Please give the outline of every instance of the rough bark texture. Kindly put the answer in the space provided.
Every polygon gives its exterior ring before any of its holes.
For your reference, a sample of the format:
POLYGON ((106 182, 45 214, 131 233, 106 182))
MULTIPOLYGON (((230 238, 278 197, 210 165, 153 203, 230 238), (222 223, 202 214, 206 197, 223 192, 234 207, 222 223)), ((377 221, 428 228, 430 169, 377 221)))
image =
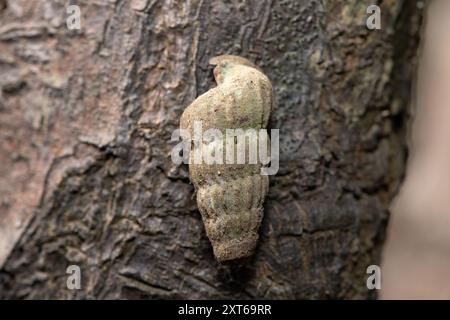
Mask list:
POLYGON ((406 151, 404 137, 420 14, 413 1, 378 1, 382 11, 382 30, 366 30, 366 1, 309 0, 239 1, 192 0, 188 1, 80 1, 82 18, 79 32, 66 29, 65 1, 2 1, 0 7, 0 178, 0 238, 1 248, 0 298, 367 298, 375 295, 366 288, 366 266, 379 263, 379 254, 388 217, 387 207, 403 175, 406 151), (194 189, 187 178, 188 166, 176 166, 170 161, 171 132, 178 127, 183 108, 215 83, 207 60, 213 56, 224 53, 241 55, 255 61, 273 81, 277 104, 268 128, 280 128, 280 172, 271 179, 259 244, 253 259, 244 265, 219 265, 215 260, 193 197, 194 189), (77 263, 82 271, 82 290, 71 291, 66 288, 66 266, 77 263))

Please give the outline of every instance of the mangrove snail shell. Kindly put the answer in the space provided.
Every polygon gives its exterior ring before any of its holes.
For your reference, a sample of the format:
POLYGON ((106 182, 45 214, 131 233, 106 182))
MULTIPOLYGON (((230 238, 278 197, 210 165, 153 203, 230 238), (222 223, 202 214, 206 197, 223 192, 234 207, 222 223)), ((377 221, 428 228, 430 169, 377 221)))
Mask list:
MULTIPOLYGON (((253 254, 258 240, 258 234, 263 215, 263 203, 268 191, 269 180, 267 175, 261 175, 261 169, 262 165, 258 157, 257 162, 253 164, 225 164, 208 164, 204 163, 195 164, 193 160, 194 154, 191 149, 189 167, 190 178, 197 191, 197 202, 208 237, 211 241, 216 259, 220 262, 248 257, 253 254)), ((274 100, 272 86, 268 78, 251 62, 243 58, 236 56, 225 55, 216 57, 210 60, 211 64, 216 65, 214 72, 215 79, 218 85, 200 96, 187 107, 181 117, 180 128, 189 131, 190 135, 194 137, 194 121, 202 122, 202 133, 209 129, 219 129, 225 137, 226 129, 248 129, 252 128, 257 130, 266 128, 274 100)), ((248 148, 246 148, 246 158, 248 158, 248 148)), ((259 139, 258 135, 253 139, 259 139)), ((223 144, 225 150, 225 138, 223 144)))

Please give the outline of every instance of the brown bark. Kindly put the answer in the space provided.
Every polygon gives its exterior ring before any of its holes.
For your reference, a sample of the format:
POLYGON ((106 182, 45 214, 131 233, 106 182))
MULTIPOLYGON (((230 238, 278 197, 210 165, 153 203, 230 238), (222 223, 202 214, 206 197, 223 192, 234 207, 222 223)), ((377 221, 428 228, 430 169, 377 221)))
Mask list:
POLYGON ((2 1, 0 16, 0 146, 1 242, 0 298, 363 298, 375 296, 366 287, 366 266, 379 263, 379 254, 388 217, 387 208, 403 175, 406 152, 404 136, 421 11, 410 1, 381 1, 382 30, 369 31, 365 26, 367 4, 362 1, 217 1, 213 0, 169 1, 81 1, 81 31, 67 30, 65 22, 65 1, 2 1), (170 136, 187 104, 214 84, 209 59, 218 54, 235 54, 254 60, 272 80, 277 103, 268 128, 280 128, 280 172, 272 177, 258 246, 252 260, 243 265, 219 265, 215 260, 197 209, 186 166, 175 166, 170 159, 170 136), (82 290, 72 291, 66 288, 66 266, 77 263, 82 269, 82 290))

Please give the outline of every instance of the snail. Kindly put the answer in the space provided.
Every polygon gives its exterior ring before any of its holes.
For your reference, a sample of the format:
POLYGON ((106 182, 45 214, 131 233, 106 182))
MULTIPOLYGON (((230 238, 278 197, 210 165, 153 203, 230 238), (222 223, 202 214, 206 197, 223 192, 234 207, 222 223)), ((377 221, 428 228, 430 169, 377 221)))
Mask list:
POLYGON ((269 79, 260 69, 247 59, 238 56, 222 55, 211 59, 210 64, 215 66, 213 75, 218 85, 195 99, 184 111, 180 120, 180 129, 185 130, 192 136, 196 136, 195 128, 198 123, 203 130, 216 132, 221 137, 208 141, 194 141, 189 157, 189 175, 197 193, 197 204, 200 211, 207 235, 212 245, 215 257, 219 263, 249 257, 254 253, 259 237, 259 230, 263 216, 263 204, 268 192, 269 181, 268 176, 261 173, 265 164, 251 155, 251 145, 256 145, 259 150, 268 140, 266 129, 274 101, 272 86, 269 79), (205 153, 209 153, 215 149, 215 155, 226 160, 209 163, 202 162, 205 153), (237 160, 238 140, 243 141, 246 147, 244 153, 245 162, 237 160), (260 131, 260 134, 248 134, 241 140, 242 135, 229 136, 228 131, 234 129, 241 132, 260 131), (231 161, 225 153, 231 146, 231 161), (199 149, 203 153, 196 153, 199 149))

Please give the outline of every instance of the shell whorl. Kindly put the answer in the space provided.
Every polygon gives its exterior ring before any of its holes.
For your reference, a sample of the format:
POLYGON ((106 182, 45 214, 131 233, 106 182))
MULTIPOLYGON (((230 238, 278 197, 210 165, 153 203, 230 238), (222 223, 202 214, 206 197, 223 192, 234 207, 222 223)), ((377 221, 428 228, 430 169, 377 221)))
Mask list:
MULTIPOLYGON (((216 259, 220 262, 238 259, 250 256, 254 252, 258 239, 258 232, 263 216, 263 203, 268 191, 269 180, 267 176, 260 173, 262 165, 258 159, 256 163, 234 164, 195 164, 191 151, 189 168, 190 178, 197 191, 197 202, 208 237, 211 241, 216 259)), ((212 58, 209 63, 216 65, 214 75, 218 85, 200 96, 185 109, 180 121, 180 128, 188 130, 192 137, 194 130, 194 121, 202 122, 202 130, 218 129, 225 135, 226 129, 266 129, 273 102, 273 93, 270 81, 253 63, 241 57, 225 55, 212 58)), ((225 148, 226 143, 224 138, 223 144, 225 148)), ((246 148, 246 157, 249 152, 246 148)))

